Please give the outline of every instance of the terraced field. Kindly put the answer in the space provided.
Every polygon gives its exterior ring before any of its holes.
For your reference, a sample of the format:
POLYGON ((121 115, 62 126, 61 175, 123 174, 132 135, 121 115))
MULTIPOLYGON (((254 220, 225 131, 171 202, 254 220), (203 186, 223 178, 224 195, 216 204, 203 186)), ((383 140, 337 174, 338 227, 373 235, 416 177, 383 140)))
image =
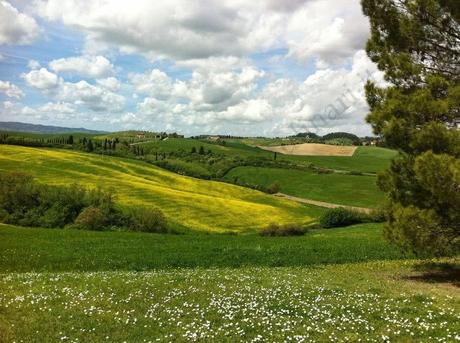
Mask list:
POLYGON ((188 229, 217 232, 230 231, 250 231, 273 222, 285 223, 289 222, 306 223, 314 221, 322 210, 280 199, 252 190, 223 183, 195 179, 178 175, 136 160, 101 156, 73 151, 1 145, 0 150, 0 171, 21 171, 29 173, 41 182, 53 184, 67 184, 76 183, 91 187, 101 186, 114 189, 120 203, 126 206, 142 204, 156 206, 163 210, 170 222, 179 227, 184 227, 188 229))

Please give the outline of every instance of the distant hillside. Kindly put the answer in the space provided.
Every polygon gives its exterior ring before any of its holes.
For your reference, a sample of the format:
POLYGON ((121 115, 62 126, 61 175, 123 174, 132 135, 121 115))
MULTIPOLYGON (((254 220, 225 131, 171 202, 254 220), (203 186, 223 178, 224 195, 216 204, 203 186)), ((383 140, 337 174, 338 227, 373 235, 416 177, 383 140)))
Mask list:
POLYGON ((35 124, 16 122, 0 122, 0 130, 7 131, 23 132, 36 133, 67 133, 72 132, 91 133, 95 134, 100 133, 108 133, 105 131, 101 131, 93 130, 82 128, 74 128, 54 126, 35 124))

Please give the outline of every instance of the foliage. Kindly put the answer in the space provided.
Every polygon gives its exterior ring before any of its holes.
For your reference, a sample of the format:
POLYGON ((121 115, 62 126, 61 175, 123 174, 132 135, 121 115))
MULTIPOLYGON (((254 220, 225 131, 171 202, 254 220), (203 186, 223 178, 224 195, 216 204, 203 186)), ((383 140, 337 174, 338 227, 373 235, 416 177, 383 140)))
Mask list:
POLYGON ((259 230, 258 234, 261 236, 301 236, 305 234, 306 230, 302 227, 299 225, 295 224, 291 224, 279 225, 275 223, 271 223, 266 227, 260 230, 259 230))
POLYGON ((384 0, 362 0, 364 13, 370 18, 372 35, 367 44, 368 55, 385 74, 385 78, 392 84, 386 88, 380 88, 371 82, 366 85, 366 95, 371 111, 367 119, 373 126, 375 133, 382 135, 390 147, 401 150, 402 154, 380 178, 379 183, 388 196, 386 237, 402 248, 422 254, 440 255, 459 250, 460 224, 460 133, 457 126, 460 121, 460 10, 459 1, 441 0, 422 0, 406 1, 384 0))
POLYGON ((134 230, 152 232, 166 232, 166 219, 159 209, 140 207, 126 214, 119 210, 115 205, 113 192, 99 188, 88 190, 76 185, 68 187, 62 186, 53 186, 36 183, 31 176, 19 173, 0 175, 0 218, 3 222, 28 226, 36 226, 52 228, 61 228, 65 226, 72 228, 91 230, 106 230, 113 227, 128 228, 134 230))
MULTIPOLYGON (((322 139, 324 142, 336 140, 338 141, 342 140, 342 142, 349 142, 353 145, 361 145, 361 142, 359 137, 353 134, 344 132, 333 132, 335 133, 330 133, 323 136, 322 139)), ((347 144, 342 144, 345 145, 347 144)))
POLYGON ((137 231, 149 232, 164 233, 168 231, 166 223, 166 219, 163 213, 159 209, 142 206, 138 206, 130 209, 129 213, 130 223, 130 229, 137 231))
POLYGON ((281 187, 279 182, 277 181, 275 181, 267 187, 267 193, 271 194, 275 194, 279 192, 281 187))
POLYGON ((90 206, 83 209, 82 212, 78 216, 75 221, 75 227, 80 229, 91 230, 103 230, 107 225, 107 220, 106 215, 103 210, 97 207, 90 206))
POLYGON ((321 227, 326 228, 342 227, 364 222, 368 220, 368 216, 360 212, 353 210, 348 209, 341 207, 329 209, 322 215, 320 219, 320 223, 321 227))

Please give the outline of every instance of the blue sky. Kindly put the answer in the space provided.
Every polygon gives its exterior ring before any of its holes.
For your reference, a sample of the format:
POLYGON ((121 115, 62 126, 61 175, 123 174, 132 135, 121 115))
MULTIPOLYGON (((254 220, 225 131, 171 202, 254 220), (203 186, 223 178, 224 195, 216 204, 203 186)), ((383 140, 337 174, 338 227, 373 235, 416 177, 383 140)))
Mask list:
POLYGON ((358 0, 268 0, 253 2, 236 0, 191 2, 184 0, 172 0, 166 3, 157 3, 146 0, 133 0, 128 3, 120 0, 98 1, 66 0, 1 1, 0 8, 0 120, 111 130, 135 129, 176 131, 188 135, 204 133, 281 136, 303 131, 327 132, 348 131, 363 135, 371 132, 364 120, 368 110, 363 95, 364 74, 381 83, 382 75, 362 51, 369 32, 367 20, 361 13, 358 0), (336 108, 335 116, 325 115, 329 108, 336 108))

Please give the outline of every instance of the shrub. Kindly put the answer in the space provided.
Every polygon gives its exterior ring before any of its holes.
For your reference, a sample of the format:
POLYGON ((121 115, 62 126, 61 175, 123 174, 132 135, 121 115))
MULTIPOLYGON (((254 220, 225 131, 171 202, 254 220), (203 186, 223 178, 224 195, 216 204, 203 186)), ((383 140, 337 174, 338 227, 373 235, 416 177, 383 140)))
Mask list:
POLYGON ((357 211, 352 210, 340 207, 338 208, 330 209, 323 214, 320 219, 320 223, 321 227, 326 228, 341 227, 359 223, 369 220, 366 215, 357 211))
POLYGON ((155 208, 145 207, 137 207, 131 209, 129 215, 130 224, 130 228, 137 231, 163 233, 168 231, 164 214, 160 210, 155 208))
POLYGON ((280 185, 278 181, 273 182, 271 185, 267 187, 267 193, 271 194, 275 194, 279 192, 280 190, 280 185))
POLYGON ((271 223, 266 227, 262 229, 258 232, 260 236, 272 236, 270 237, 279 236, 299 236, 304 235, 306 230, 299 225, 295 224, 291 224, 281 225, 281 226, 275 223, 271 223))
POLYGON ((106 229, 107 223, 107 217, 103 210, 97 207, 90 206, 84 209, 78 216, 75 221, 75 227, 80 229, 91 230, 102 230, 106 229))

